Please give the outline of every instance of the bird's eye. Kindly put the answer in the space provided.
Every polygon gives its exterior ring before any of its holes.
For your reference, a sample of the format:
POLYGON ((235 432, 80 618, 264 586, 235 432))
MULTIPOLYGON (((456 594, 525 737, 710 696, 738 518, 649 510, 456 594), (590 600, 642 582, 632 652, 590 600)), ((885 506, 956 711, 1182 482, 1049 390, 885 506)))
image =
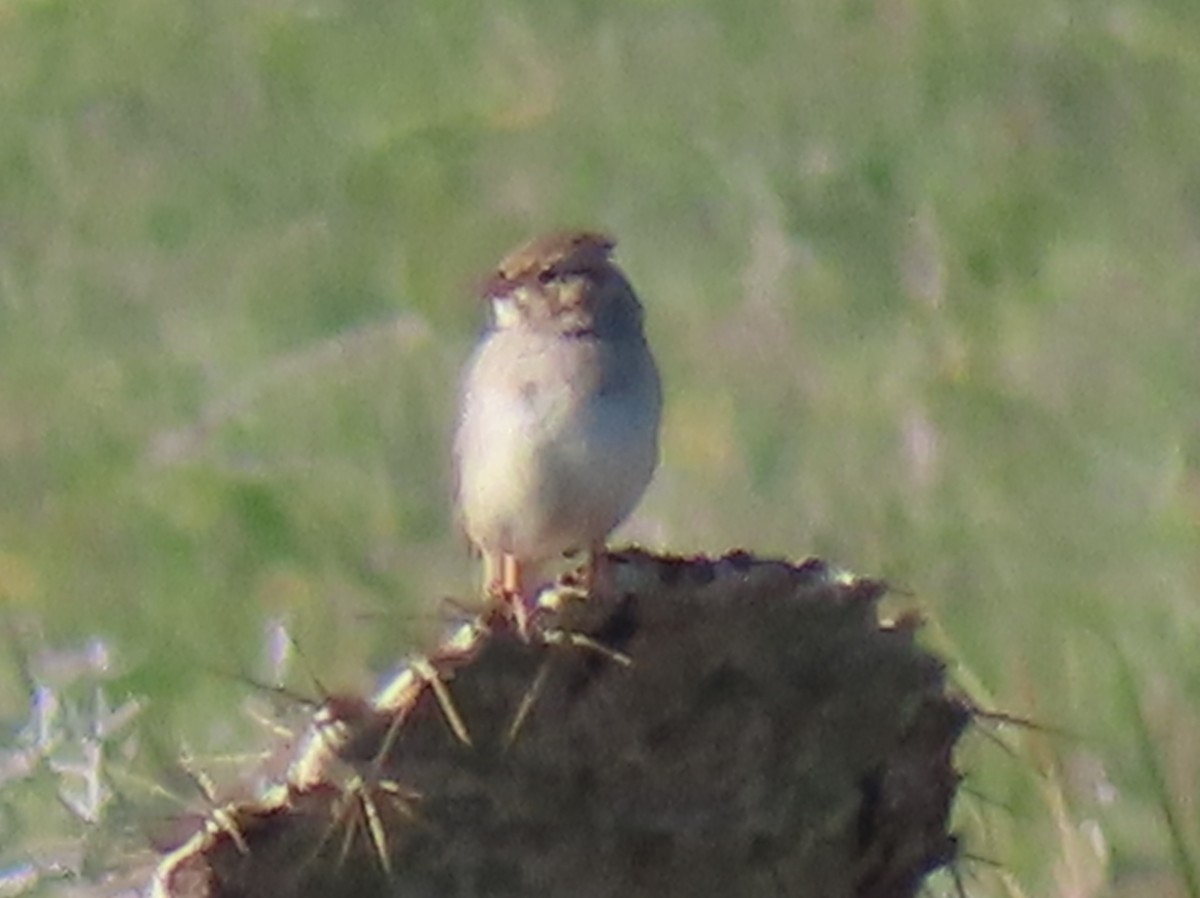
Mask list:
POLYGON ((540 284, 546 285, 556 279, 557 273, 553 267, 542 269, 538 274, 537 278, 540 284))

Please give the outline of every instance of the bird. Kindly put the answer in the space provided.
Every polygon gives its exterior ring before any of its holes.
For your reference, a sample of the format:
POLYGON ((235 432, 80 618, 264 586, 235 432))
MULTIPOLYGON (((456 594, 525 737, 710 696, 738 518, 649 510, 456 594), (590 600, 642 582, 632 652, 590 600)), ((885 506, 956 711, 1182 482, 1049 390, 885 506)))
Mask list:
POLYGON ((512 609, 523 632, 550 561, 586 552, 583 582, 588 589, 596 584, 606 539, 639 503, 657 468, 663 399, 660 375, 643 329, 643 309, 628 279, 611 257, 617 241, 603 233, 572 229, 539 236, 509 253, 485 281, 481 292, 489 307, 488 323, 463 372, 453 450, 457 511, 467 538, 484 558, 484 591, 512 609))

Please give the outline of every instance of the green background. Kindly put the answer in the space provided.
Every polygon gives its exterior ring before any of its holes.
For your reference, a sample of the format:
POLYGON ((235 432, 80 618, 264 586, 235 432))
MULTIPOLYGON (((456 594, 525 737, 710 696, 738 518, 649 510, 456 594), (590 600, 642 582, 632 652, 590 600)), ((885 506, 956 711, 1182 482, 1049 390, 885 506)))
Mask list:
MULTIPOLYGON (((297 645, 284 679, 299 692, 365 688, 439 628, 445 597, 473 597, 477 578, 449 510, 448 450, 458 372, 482 320, 473 285, 512 245, 549 228, 582 225, 614 232, 620 260, 642 296, 668 393, 662 467, 623 538, 686 553, 741 547, 799 558, 811 553, 898 584, 895 606, 925 613, 927 642, 951 660, 951 676, 981 704, 1038 721, 1041 731, 993 722, 968 739, 959 762, 968 778, 956 815, 966 855, 957 870, 969 895, 1197 896, 1200 813, 1200 5, 1189 2, 870 0, 417 3, 356 0, 12 0, 0 7, 0 604, 9 637, 0 658, 0 708, 8 745, 28 745, 29 687, 41 684, 73 712, 55 719, 76 738, 99 716, 96 681, 113 706, 137 697, 141 714, 105 745, 103 822, 136 812, 184 744, 207 766, 247 740, 245 677, 274 679, 269 622, 285 624, 297 645), (78 657, 94 637, 110 656, 105 671, 78 657)), ((89 828, 63 809, 39 813, 66 775, 44 765, 28 777, 0 768, 0 862, 18 864, 89 828)), ((929 894, 954 894, 944 874, 929 894)))

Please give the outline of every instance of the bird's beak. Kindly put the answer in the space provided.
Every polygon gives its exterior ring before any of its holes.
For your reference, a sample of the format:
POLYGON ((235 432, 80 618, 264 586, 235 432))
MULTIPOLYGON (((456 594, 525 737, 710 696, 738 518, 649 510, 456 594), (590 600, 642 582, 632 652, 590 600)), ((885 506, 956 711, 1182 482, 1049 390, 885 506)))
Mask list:
POLYGON ((517 301, 511 293, 507 293, 490 297, 494 324, 497 329, 502 329, 515 326, 519 323, 521 316, 517 301))

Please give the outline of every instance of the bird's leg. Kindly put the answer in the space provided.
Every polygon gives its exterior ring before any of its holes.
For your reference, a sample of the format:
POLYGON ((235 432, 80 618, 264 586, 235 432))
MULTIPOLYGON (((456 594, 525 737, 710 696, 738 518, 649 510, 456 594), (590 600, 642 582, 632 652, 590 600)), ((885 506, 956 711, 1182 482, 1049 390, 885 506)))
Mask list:
POLYGON ((515 555, 504 553, 501 557, 501 588, 505 594, 519 597, 523 596, 522 570, 519 562, 515 555))
POLYGON ((516 556, 506 553, 502 560, 502 582, 504 593, 508 599, 518 633, 523 640, 528 641, 529 637, 530 610, 525 593, 525 585, 523 581, 523 571, 520 563, 516 556))
POLYGON ((591 543, 586 552, 584 563, 581 573, 581 585, 586 594, 590 594, 606 589, 611 586, 611 566, 608 562, 604 541, 591 543))
POLYGON ((485 580, 487 593, 507 607, 519 634, 523 639, 528 640, 529 632, 529 610, 524 592, 524 572, 521 564, 517 557, 507 552, 486 552, 485 557, 485 580))

